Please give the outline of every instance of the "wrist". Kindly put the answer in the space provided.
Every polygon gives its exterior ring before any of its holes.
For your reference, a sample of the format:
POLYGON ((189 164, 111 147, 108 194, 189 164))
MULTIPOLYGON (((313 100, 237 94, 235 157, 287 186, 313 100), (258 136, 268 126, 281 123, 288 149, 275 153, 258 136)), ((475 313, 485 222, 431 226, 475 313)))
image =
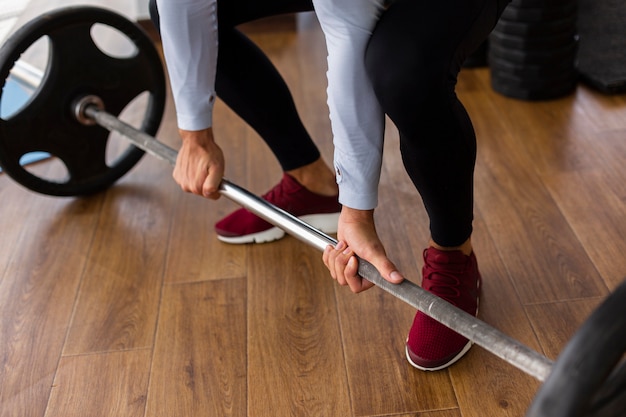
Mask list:
POLYGON ((179 129, 179 134, 183 142, 194 142, 198 144, 204 144, 214 142, 214 139, 211 127, 205 129, 194 131, 189 130, 179 129))
POLYGON ((373 222, 374 216, 374 209, 370 209, 366 210, 356 209, 345 206, 343 206, 341 213, 341 221, 348 223, 359 223, 366 222, 370 223, 373 222))

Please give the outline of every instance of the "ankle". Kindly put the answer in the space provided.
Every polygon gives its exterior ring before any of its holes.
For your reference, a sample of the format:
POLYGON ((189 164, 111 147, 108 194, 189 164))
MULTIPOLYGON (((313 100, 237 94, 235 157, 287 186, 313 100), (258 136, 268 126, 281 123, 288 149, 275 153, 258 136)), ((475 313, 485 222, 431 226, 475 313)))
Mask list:
POLYGON ((338 187, 336 183, 334 173, 323 160, 324 159, 320 158, 312 163, 293 170, 285 171, 308 190, 317 194, 328 196, 334 196, 338 194, 338 187))
POLYGON ((442 251, 460 251, 464 254, 468 256, 472 254, 473 248, 471 242, 471 238, 468 238, 465 242, 458 246, 451 246, 453 247, 446 246, 442 246, 438 244, 431 238, 429 244, 430 246, 442 251))

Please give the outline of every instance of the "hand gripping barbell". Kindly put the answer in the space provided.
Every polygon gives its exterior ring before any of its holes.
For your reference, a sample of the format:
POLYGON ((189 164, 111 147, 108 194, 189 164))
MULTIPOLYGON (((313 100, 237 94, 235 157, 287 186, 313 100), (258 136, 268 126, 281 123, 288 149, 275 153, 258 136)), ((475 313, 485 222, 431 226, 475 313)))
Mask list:
MULTIPOLYGON (((0 49, 0 79, 3 87, 10 80, 30 86, 33 92, 24 105, 7 117, 0 115, 0 166, 15 180, 33 191, 58 196, 72 196, 93 193, 107 188, 134 166, 146 152, 175 165, 177 152, 154 138, 163 114, 166 93, 164 72, 159 55, 151 40, 138 25, 111 11, 94 7, 79 6, 52 11, 30 21, 15 32, 0 49), (63 162, 68 172, 67 180, 57 181, 38 177, 24 168, 19 161, 25 154, 36 151, 48 152, 63 162), (124 35, 134 45, 134 53, 127 57, 114 57, 102 51, 92 39, 91 31, 95 24, 105 25, 124 35), (119 120, 118 116, 131 101, 147 91, 148 102, 141 128, 137 129, 119 120), (26 50, 43 37, 49 43, 48 62, 44 72, 19 59, 26 50), (117 132, 131 142, 127 150, 111 163, 107 163, 105 155, 110 131, 117 132)), ((622 417, 626 408, 626 366, 620 362, 626 346, 626 281, 598 307, 567 345, 555 363, 510 337, 407 280, 398 285, 387 282, 369 262, 359 259, 359 274, 379 287, 462 335, 493 354, 544 383, 527 412, 527 417, 622 417)), ((337 244, 335 240, 286 212, 223 178, 220 187, 220 193, 302 241, 323 251, 326 246, 337 244)), ((2 90, 0 102, 5 98, 2 90)))

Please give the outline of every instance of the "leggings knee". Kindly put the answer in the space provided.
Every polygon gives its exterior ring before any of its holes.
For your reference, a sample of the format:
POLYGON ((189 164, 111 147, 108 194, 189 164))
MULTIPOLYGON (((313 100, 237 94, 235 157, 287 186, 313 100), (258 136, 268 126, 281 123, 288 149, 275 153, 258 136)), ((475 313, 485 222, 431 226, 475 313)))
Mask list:
POLYGON ((449 84, 448 72, 440 57, 435 54, 429 54, 426 48, 422 54, 407 54, 402 47, 392 47, 386 42, 377 42, 376 38, 372 38, 365 55, 365 65, 367 73, 378 100, 384 112, 389 115, 396 124, 404 124, 403 119, 410 115, 411 123, 415 123, 418 118, 429 118, 429 113, 438 111, 449 102, 450 94, 454 94, 454 86, 449 84))

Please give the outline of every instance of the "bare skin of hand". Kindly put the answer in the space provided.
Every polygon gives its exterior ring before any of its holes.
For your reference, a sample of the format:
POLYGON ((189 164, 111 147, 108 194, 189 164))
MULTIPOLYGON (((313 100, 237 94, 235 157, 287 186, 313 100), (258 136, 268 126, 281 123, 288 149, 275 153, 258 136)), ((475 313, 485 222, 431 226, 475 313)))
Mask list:
POLYGON ((224 155, 221 149, 214 141, 212 128, 196 131, 179 130, 182 141, 173 173, 174 178, 184 191, 216 200, 220 197, 219 186, 224 175, 225 165, 224 155))
POLYGON ((395 284, 401 283, 405 279, 398 271, 394 264, 388 259, 384 248, 377 234, 375 227, 373 210, 357 210, 344 206, 339 219, 338 230, 338 244, 334 247, 329 245, 324 251, 323 260, 333 278, 341 285, 347 285, 355 294, 371 288, 374 284, 358 275, 358 261, 357 256, 371 263, 379 272, 385 280, 395 284))

